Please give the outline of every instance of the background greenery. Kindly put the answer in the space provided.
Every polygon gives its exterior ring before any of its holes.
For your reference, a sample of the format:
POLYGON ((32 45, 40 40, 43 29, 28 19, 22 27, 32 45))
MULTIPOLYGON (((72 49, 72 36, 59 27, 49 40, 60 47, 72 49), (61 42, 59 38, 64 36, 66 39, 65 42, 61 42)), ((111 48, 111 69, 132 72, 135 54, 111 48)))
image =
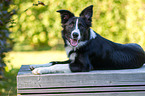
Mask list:
POLYGON ((79 16, 79 13, 86 7, 92 4, 94 5, 93 24, 92 29, 93 29, 98 33, 107 38, 113 41, 121 43, 137 43, 141 45, 141 46, 145 48, 145 37, 144 39, 145 33, 145 0, 88 0, 55 0, 42 0, 43 3, 44 1, 45 6, 42 5, 32 6, 38 4, 38 0, 14 0, 14 4, 10 7, 13 8, 17 9, 17 14, 13 16, 14 21, 15 19, 16 24, 13 24, 14 27, 10 29, 13 33, 12 32, 11 36, 14 40, 16 43, 14 49, 17 50, 23 50, 38 49, 42 47, 47 47, 55 49, 58 48, 63 48, 61 47, 63 43, 61 37, 61 30, 62 30, 60 22, 60 14, 56 12, 57 10, 61 9, 65 9, 69 10, 79 16))
MULTIPOLYGON (((59 49, 63 49, 63 42, 61 38, 61 29, 62 31, 60 20, 60 14, 55 11, 61 9, 65 9, 69 10, 79 16, 79 13, 86 7, 93 4, 94 6, 93 20, 93 24, 92 29, 98 33, 106 38, 119 43, 137 43, 141 45, 145 50, 145 0, 76 0, 41 0, 46 5, 40 4, 39 5, 37 0, 13 0, 13 2, 8 10, 9 11, 15 9, 17 13, 13 16, 12 20, 9 25, 10 26, 9 30, 12 32, 10 37, 15 41, 15 43, 13 51, 6 54, 5 61, 6 65, 5 70, 5 77, 6 77, 4 82, 0 84, 0 95, 3 96, 16 96, 16 76, 19 69, 22 64, 38 64, 47 63, 51 61, 60 60, 66 60, 67 58, 64 51, 47 51, 51 49, 55 50, 59 49), (24 50, 30 52, 19 52, 24 50)), ((9 1, 11 0, 4 0, 9 1)))
POLYGON ((5 64, 4 60, 2 59, 5 57, 5 53, 9 51, 12 47, 12 39, 9 38, 9 36, 10 32, 8 28, 9 28, 8 24, 10 21, 11 17, 14 13, 14 10, 12 10, 9 12, 7 11, 9 7, 10 3, 10 1, 2 1, 4 0, 0 1, 0 82, 3 77, 3 72, 5 64))
POLYGON ((4 85, 7 80, 5 76, 4 75, 5 70, 4 69, 6 68, 4 68, 6 64, 4 61, 4 58, 6 55, 5 56, 6 52, 7 52, 11 50, 13 43, 12 44, 12 39, 9 38, 10 31, 9 30, 10 26, 8 26, 9 22, 11 21, 11 17, 15 12, 15 10, 12 10, 8 11, 10 3, 10 0, 0 0, 0 96, 3 89, 3 87, 5 87, 4 85))

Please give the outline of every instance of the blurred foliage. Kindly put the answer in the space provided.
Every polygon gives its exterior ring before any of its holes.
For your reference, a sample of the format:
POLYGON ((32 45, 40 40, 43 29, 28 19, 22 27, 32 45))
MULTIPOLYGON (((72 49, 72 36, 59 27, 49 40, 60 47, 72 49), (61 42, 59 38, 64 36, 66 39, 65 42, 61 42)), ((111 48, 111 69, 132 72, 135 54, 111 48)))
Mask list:
POLYGON ((10 21, 12 16, 15 12, 15 10, 10 10, 8 11, 10 3, 11 3, 11 0, 1 0, 0 3, 0 81, 3 77, 3 75, 5 64, 4 59, 6 51, 7 53, 10 49, 11 50, 13 44, 12 39, 9 38, 9 36, 10 32, 8 28, 12 27, 13 26, 8 26, 9 22, 13 22, 11 21, 10 21))
POLYGON ((1 88, 0 93, 1 93, 0 96, 17 96, 17 82, 16 77, 19 70, 19 69, 14 68, 16 69, 12 68, 11 70, 8 70, 7 66, 6 69, 7 70, 4 75, 5 75, 5 78, 2 83, 1 81, 0 84, 1 82, 0 87, 1 88))
POLYGON ((28 45, 32 48, 35 49, 40 47, 47 46, 51 48, 54 48, 54 46, 63 44, 63 42, 61 38, 61 29, 62 31, 60 20, 60 15, 56 11, 60 9, 65 9, 69 10, 79 16, 79 13, 86 7, 92 4, 94 5, 93 24, 92 29, 106 38, 119 43, 137 43, 141 45, 141 46, 145 48, 145 37, 144 39, 145 33, 145 1, 143 0, 88 0, 55 0, 41 0, 45 5, 44 7, 43 4, 37 4, 40 3, 36 0, 14 0, 14 4, 10 7, 17 9, 17 14, 13 16, 14 21, 15 19, 16 24, 13 24, 14 27, 9 29, 13 32, 10 36, 15 39, 16 45, 14 46, 19 46, 28 45))

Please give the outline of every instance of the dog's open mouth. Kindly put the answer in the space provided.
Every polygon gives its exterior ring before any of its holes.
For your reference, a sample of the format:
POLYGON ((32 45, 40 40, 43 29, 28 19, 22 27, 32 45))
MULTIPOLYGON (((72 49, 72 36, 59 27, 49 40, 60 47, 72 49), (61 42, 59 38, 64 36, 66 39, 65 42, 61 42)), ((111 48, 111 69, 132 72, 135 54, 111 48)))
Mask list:
POLYGON ((76 46, 78 45, 78 40, 76 39, 71 39, 70 37, 70 42, 71 46, 75 47, 76 46))

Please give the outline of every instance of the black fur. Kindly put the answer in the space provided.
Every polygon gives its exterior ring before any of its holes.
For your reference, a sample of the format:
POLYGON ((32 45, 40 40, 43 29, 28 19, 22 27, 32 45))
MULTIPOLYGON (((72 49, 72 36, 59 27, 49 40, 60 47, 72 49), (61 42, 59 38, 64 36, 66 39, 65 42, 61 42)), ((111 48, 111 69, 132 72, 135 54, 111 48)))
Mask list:
POLYGON ((123 69, 138 68, 142 66, 145 61, 145 53, 141 47, 139 45, 135 44, 120 44, 112 42, 102 37, 101 37, 98 33, 96 38, 91 40, 84 46, 83 46, 77 50, 77 52, 78 56, 76 58, 78 63, 78 61, 80 61, 82 62, 82 64, 79 62, 78 64, 72 64, 77 66, 79 66, 78 65, 86 67, 89 67, 87 68, 83 68, 89 71, 91 67, 92 68, 95 70, 98 69, 123 69))
POLYGON ((83 10, 80 15, 80 17, 75 17, 74 14, 69 11, 65 10, 60 10, 56 12, 59 12, 61 14, 62 26, 63 28, 62 33, 62 37, 64 41, 65 45, 65 48, 70 47, 73 49, 69 51, 68 56, 69 57, 73 54, 75 53, 76 55, 74 59, 75 60, 69 60, 65 62, 53 62, 53 64, 65 63, 69 63, 71 71, 74 72, 83 72, 93 70, 119 69, 123 69, 138 68, 142 66, 145 62, 145 53, 143 49, 137 44, 132 43, 130 44, 121 44, 115 43, 104 38, 98 34, 96 32, 96 38, 92 38, 90 39, 91 32, 90 31, 91 24, 93 11, 93 6, 91 5, 83 10), (79 29, 82 37, 81 38, 78 42, 87 41, 84 45, 82 45, 79 47, 72 47, 67 43, 71 37, 70 35, 75 26, 76 25, 72 24, 76 22, 76 19, 78 19, 80 24, 79 29))

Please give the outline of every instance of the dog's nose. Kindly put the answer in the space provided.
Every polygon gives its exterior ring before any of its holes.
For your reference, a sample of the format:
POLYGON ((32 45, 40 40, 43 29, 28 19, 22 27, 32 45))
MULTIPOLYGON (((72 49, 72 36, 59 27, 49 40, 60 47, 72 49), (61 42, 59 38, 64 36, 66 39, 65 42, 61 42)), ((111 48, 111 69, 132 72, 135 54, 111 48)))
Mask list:
POLYGON ((76 38, 80 35, 76 32, 73 33, 73 38, 76 38))

